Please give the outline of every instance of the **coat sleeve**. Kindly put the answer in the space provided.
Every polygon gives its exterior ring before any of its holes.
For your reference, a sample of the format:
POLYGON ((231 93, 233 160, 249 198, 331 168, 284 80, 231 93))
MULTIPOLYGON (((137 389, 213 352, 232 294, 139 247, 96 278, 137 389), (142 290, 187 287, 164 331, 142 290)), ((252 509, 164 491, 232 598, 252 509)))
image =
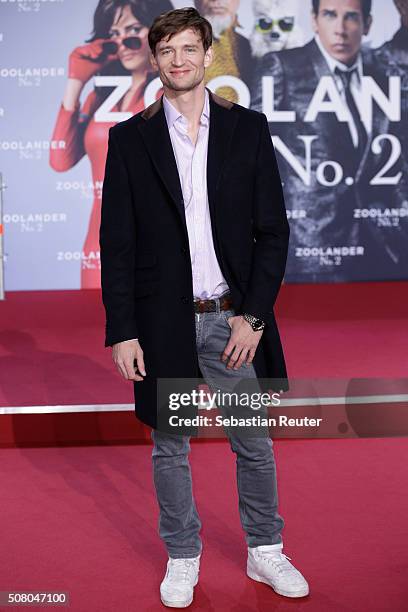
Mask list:
POLYGON ((254 247, 250 278, 241 308, 242 312, 251 314, 262 319, 267 319, 267 314, 272 311, 282 282, 285 270, 288 250, 289 230, 280 175, 265 113, 260 113, 260 135, 256 163, 256 173, 253 200, 253 217, 254 247))
POLYGON ((106 313, 106 331, 105 346, 111 346, 118 342, 138 337, 138 332, 135 319, 134 284, 134 271, 136 240, 136 228, 133 205, 127 171, 120 154, 114 134, 114 128, 110 128, 109 132, 108 149, 102 193, 102 204, 100 234, 101 274, 102 298, 106 313))

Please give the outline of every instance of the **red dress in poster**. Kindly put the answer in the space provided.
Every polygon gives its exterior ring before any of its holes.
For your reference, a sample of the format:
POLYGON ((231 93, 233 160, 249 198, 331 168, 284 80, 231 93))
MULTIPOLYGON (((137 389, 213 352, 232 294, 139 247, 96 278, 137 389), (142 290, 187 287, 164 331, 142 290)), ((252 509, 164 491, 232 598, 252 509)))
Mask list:
MULTIPOLYGON (((50 166, 59 173, 72 169, 86 154, 91 164, 93 202, 86 236, 81 255, 81 288, 100 288, 100 276, 99 232, 102 188, 108 145, 108 131, 116 122, 95 121, 95 113, 110 93, 109 88, 98 86, 89 93, 82 106, 79 100, 84 87, 97 75, 130 78, 129 89, 115 105, 109 108, 109 112, 121 112, 133 115, 144 109, 144 94, 146 87, 155 76, 151 66, 148 38, 149 29, 156 16, 173 8, 171 0, 136 0, 124 5, 118 0, 99 0, 94 16, 94 29, 92 37, 86 44, 76 47, 69 56, 67 83, 52 136, 53 141, 65 142, 63 148, 50 149, 50 166)), ((157 100, 162 93, 162 87, 156 93, 157 100)))
MULTIPOLYGON (((65 148, 56 148, 50 150, 50 162, 52 167, 59 172, 67 171, 74 166, 84 155, 88 156, 91 166, 93 193, 93 201, 87 233, 83 248, 81 263, 81 288, 100 288, 99 233, 102 187, 108 144, 108 130, 116 122, 98 122, 93 118, 99 104, 96 92, 92 91, 86 99, 82 107, 78 104, 75 110, 67 110, 61 104, 53 134, 52 139, 65 142, 65 148)), ((120 102, 110 110, 114 111, 124 111, 136 114, 144 109, 144 98, 145 82, 134 93, 130 102, 126 109, 120 107, 120 102)))

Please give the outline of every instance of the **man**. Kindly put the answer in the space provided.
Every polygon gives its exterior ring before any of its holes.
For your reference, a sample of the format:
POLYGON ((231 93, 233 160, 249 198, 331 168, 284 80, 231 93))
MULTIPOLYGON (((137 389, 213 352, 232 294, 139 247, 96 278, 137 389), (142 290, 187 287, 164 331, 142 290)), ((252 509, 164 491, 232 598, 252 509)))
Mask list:
MULTIPOLYGON (((230 75, 239 78, 248 85, 253 73, 253 61, 249 40, 234 29, 239 25, 237 13, 239 6, 239 0, 195 0, 195 5, 200 14, 211 23, 213 35, 213 60, 206 70, 204 84, 219 76, 230 75)), ((238 97, 236 91, 228 86, 217 87, 217 94, 233 102, 237 102, 238 97)))
POLYGON ((292 231, 286 279, 298 281, 335 281, 401 278, 403 272, 401 264, 407 254, 407 183, 403 170, 404 156, 395 153, 399 146, 398 121, 391 120, 378 103, 374 100, 372 116, 367 111, 363 96, 363 77, 371 77, 384 99, 389 96, 388 76, 375 50, 361 48, 363 36, 368 34, 372 23, 371 0, 312 0, 315 37, 303 47, 265 55, 254 80, 251 108, 262 111, 262 77, 273 77, 275 111, 292 111, 296 115, 273 124, 272 134, 280 139, 279 145, 288 149, 279 155, 279 165, 286 192, 292 231), (392 208, 401 213, 395 224, 386 227, 384 216, 392 208), (322 85, 327 88, 326 99, 322 95, 318 115, 313 113, 316 91, 325 91, 322 85), (307 166, 308 153, 311 159, 310 175, 304 176, 301 171, 307 166), (393 181, 387 183, 381 179, 384 174, 393 181), (380 140, 376 137, 384 134, 392 135, 380 140))
MULTIPOLYGON (((259 377, 286 379, 285 364, 273 310, 284 272, 289 232, 279 174, 265 116, 235 104, 211 93, 204 85, 205 69, 212 63, 212 26, 193 8, 183 8, 159 15, 149 31, 152 66, 159 71, 165 94, 140 114, 111 128, 102 199, 101 250, 103 300, 107 313, 106 346, 113 346, 113 358, 123 378, 134 381, 137 417, 152 426, 154 479, 160 511, 159 532, 169 552, 166 575, 160 587, 162 603, 172 607, 186 607, 193 599, 193 587, 197 584, 202 545, 199 533, 201 525, 193 497, 189 461, 189 436, 168 434, 159 425, 156 400, 159 379, 196 379, 201 374, 212 389, 221 376, 233 387, 242 379, 255 380, 259 377)), ((276 470, 270 437, 230 437, 231 446, 237 457, 240 516, 248 545, 247 574, 291 598, 308 594, 308 583, 282 552, 282 520, 277 510, 276 470)))

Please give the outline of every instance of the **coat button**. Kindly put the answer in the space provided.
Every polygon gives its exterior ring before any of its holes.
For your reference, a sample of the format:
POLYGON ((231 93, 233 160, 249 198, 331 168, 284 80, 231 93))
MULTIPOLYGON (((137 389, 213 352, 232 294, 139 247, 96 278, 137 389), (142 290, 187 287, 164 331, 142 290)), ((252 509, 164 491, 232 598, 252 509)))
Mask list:
POLYGON ((187 251, 186 247, 183 247, 179 250, 181 250, 181 253, 186 254, 187 252, 187 251))
POLYGON ((189 300, 188 299, 186 296, 182 296, 181 299, 182 302, 184 303, 188 303, 189 300))

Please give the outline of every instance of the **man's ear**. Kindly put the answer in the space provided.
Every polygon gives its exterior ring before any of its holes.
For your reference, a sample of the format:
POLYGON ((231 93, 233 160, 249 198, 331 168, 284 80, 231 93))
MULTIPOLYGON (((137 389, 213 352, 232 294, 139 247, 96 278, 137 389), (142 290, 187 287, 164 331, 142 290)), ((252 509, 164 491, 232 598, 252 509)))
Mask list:
POLYGON ((155 57, 151 51, 150 50, 149 55, 150 62, 154 70, 157 71, 158 69, 158 65, 155 57))
POLYGON ((364 26, 364 35, 368 35, 370 29, 372 24, 373 20, 371 15, 369 15, 366 20, 364 26))
POLYGON ((204 67, 206 68, 212 63, 213 59, 213 50, 212 46, 210 46, 205 53, 204 62, 204 67))

